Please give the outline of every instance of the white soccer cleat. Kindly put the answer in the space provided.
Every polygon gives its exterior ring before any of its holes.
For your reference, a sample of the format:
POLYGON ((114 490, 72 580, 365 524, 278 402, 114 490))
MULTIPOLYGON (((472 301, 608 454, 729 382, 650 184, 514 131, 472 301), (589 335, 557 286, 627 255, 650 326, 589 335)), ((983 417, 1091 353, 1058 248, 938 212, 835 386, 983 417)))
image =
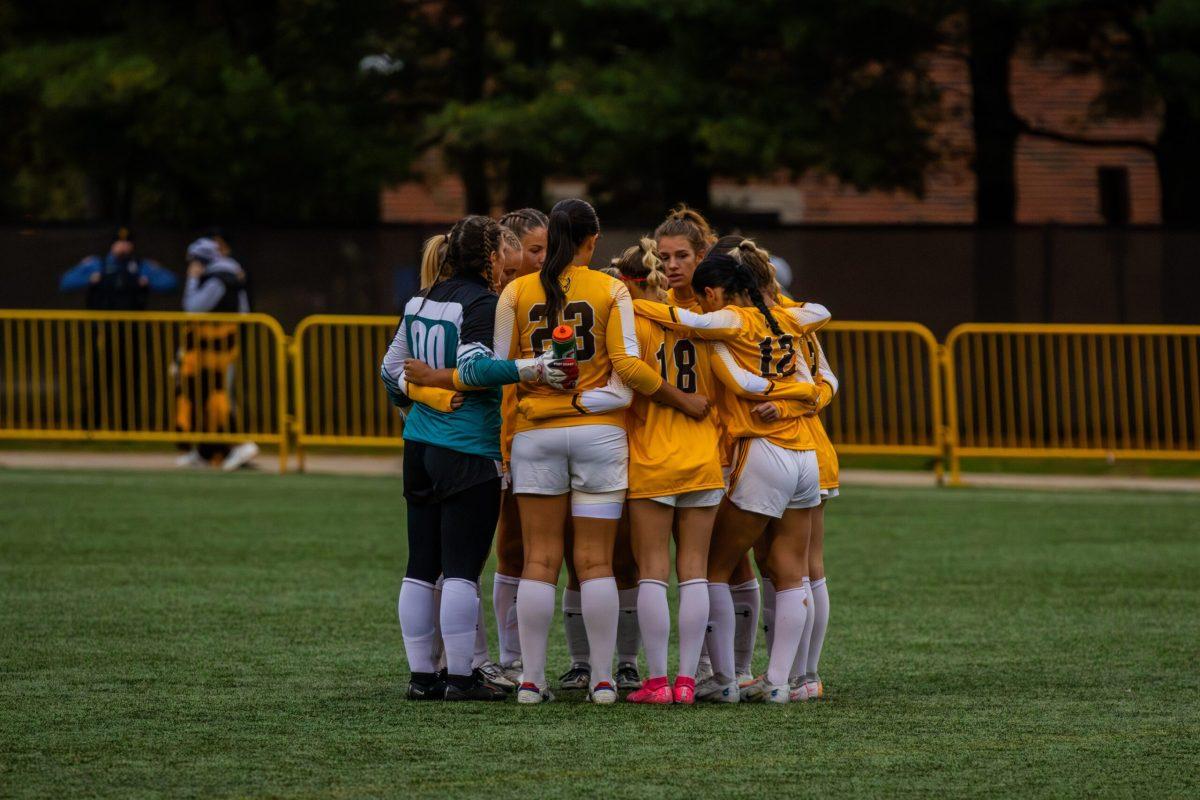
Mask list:
POLYGON ((175 466, 179 468, 198 468, 206 466, 207 462, 200 455, 197 449, 192 449, 175 459, 175 466))
POLYGON ((790 688, 790 702, 806 702, 809 698, 808 685, 803 677, 798 678, 789 682, 790 688))
POLYGON ((701 684, 713 676, 713 672, 712 665, 710 660, 702 657, 699 662, 696 676, 695 677, 697 685, 701 684))
POLYGON ((222 470, 229 472, 235 471, 246 464, 259 454, 259 448, 254 442, 247 442, 233 448, 222 464, 222 470))
POLYGON ((748 674, 738 675, 738 684, 740 699, 743 702, 756 702, 762 699, 763 687, 763 678, 756 678, 748 674))
POLYGON ((535 684, 527 682, 521 684, 517 692, 517 702, 520 704, 538 704, 551 701, 555 698, 548 688, 539 687, 535 684))
POLYGON ((789 684, 775 685, 767 684, 764 680, 762 699, 765 703, 784 704, 790 702, 790 696, 791 688, 789 684))
POLYGON ((486 681, 507 691, 510 691, 517 688, 517 683, 509 679, 502 668, 495 663, 489 660, 484 662, 477 668, 486 681))
POLYGON ((697 701, 708 702, 737 703, 741 700, 737 681, 722 681, 719 676, 713 675, 708 678, 702 683, 697 683, 695 691, 695 697, 697 701))
POLYGON ((589 701, 595 704, 614 704, 618 699, 618 693, 611 683, 603 681, 590 689, 588 697, 589 701))
POLYGON ((819 678, 812 680, 806 680, 806 686, 808 698, 815 700, 824 699, 825 695, 825 691, 823 686, 823 682, 819 678))
POLYGON ((511 682, 515 686, 519 685, 522 681, 523 663, 519 658, 507 664, 502 664, 501 668, 505 678, 511 682))

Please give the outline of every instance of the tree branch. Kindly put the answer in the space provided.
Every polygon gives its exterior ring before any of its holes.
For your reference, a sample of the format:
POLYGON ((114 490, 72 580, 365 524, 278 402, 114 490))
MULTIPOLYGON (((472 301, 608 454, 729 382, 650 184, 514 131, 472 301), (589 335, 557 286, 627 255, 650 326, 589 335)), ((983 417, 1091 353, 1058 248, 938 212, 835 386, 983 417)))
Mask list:
POLYGON ((1056 131, 1034 125, 1024 118, 1017 115, 1016 120, 1019 131, 1027 135, 1073 145, 1102 148, 1127 148, 1138 149, 1152 154, 1157 151, 1156 143, 1140 139, 1104 138, 1094 138, 1056 131))

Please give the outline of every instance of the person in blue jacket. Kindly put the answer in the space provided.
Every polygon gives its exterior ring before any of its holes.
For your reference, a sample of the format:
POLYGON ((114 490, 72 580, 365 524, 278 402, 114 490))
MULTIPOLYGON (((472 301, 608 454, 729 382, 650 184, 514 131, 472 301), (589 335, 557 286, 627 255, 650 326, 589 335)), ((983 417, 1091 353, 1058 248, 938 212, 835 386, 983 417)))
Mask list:
POLYGON ((63 292, 86 291, 86 308, 93 310, 109 310, 138 311, 146 309, 149 293, 171 293, 179 287, 179 277, 152 260, 138 257, 135 253, 134 235, 128 227, 122 226, 115 231, 108 253, 103 256, 88 256, 62 276, 58 288, 63 292))

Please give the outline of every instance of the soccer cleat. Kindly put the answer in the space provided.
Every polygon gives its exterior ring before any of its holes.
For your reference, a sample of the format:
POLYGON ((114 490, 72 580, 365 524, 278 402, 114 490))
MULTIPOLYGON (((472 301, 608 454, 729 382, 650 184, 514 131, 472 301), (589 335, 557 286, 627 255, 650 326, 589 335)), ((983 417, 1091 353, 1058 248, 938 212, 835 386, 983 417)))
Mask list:
POLYGON ((791 688, 789 684, 776 685, 768 684, 764 680, 762 684, 762 700, 767 703, 782 704, 787 704, 790 700, 790 694, 791 688))
POLYGON ((688 705, 694 704, 695 700, 695 679, 685 676, 677 676, 674 686, 673 693, 673 697, 674 703, 688 705))
POLYGON ((247 442, 233 448, 229 453, 221 466, 224 471, 235 471, 250 461, 259 454, 259 448, 254 442, 247 442))
POLYGON ((644 704, 671 704, 673 700, 672 687, 668 684, 666 676, 662 676, 649 679, 638 689, 625 697, 628 702, 644 704))
POLYGON ((459 680, 453 677, 449 678, 446 684, 444 699, 448 701, 466 701, 470 700, 485 701, 501 701, 507 698, 508 694, 504 689, 489 682, 480 669, 475 669, 469 677, 470 681, 464 686, 459 684, 459 680))
POLYGON ((445 677, 438 673, 413 673, 410 677, 410 682, 407 689, 406 696, 408 700, 424 701, 445 699, 446 689, 445 677))
POLYGON ((506 679, 510 681, 515 688, 520 684, 523 671, 523 663, 519 658, 509 663, 501 665, 502 671, 506 679))
POLYGON ((175 466, 179 468, 198 468, 207 466, 207 462, 200 455, 196 449, 192 449, 175 459, 175 466))
POLYGON ((709 702, 736 703, 740 701, 739 687, 736 681, 721 681, 720 676, 714 675, 701 683, 698 683, 695 688, 695 699, 700 701, 709 702))
POLYGON ((548 688, 540 688, 536 684, 528 682, 523 682, 518 689, 517 694, 517 702, 521 704, 538 704, 551 701, 555 698, 548 688))
POLYGON ((806 681, 807 694, 809 699, 825 699, 824 683, 819 679, 806 681))
POLYGON ((587 689, 590 684, 590 679, 591 673, 589 664, 582 662, 574 662, 569 670, 560 677, 559 682, 560 689, 564 690, 587 689))
POLYGON ((489 660, 482 663, 477 669, 488 683, 500 688, 506 692, 510 692, 516 688, 517 684, 508 678, 502 668, 495 663, 489 660))
POLYGON ((695 677, 697 684, 702 683, 709 679, 713 676, 713 671, 711 661, 706 658, 702 658, 699 662, 697 673, 695 677))
POLYGON ((762 678, 757 678, 748 674, 738 675, 738 685, 741 702, 755 702, 761 699, 763 683, 762 678))
POLYGON ((790 687, 790 702, 806 702, 809 698, 807 683, 803 677, 798 678, 789 682, 790 687))
POLYGON ((603 681, 590 689, 588 695, 589 701, 595 704, 612 704, 616 702, 618 698, 618 693, 611 683, 603 681))
POLYGON ((615 674, 616 685, 619 690, 636 690, 642 688, 642 684, 636 663, 622 662, 617 667, 615 674))

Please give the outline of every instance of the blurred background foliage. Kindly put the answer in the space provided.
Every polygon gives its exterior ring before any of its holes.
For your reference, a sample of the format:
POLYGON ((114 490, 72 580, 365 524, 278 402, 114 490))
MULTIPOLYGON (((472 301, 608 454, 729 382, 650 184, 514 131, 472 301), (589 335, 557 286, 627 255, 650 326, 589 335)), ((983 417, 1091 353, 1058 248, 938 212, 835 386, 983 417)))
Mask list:
POLYGON ((1163 120, 1158 139, 1136 144, 1153 153, 1159 165, 1165 223, 1200 223, 1193 187, 1200 176, 1200 4, 1192 0, 857 0, 853 2, 788 2, 784 0, 280 0, 252 3, 209 1, 93 3, 68 0, 0 0, 0 215, 9 220, 115 219, 189 224, 215 218, 274 223, 356 223, 376 220, 380 187, 408 177, 422 155, 435 151, 462 179, 469 211, 541 204, 545 177, 570 175, 584 181, 601 211, 654 215, 680 199, 707 208, 710 179, 826 173, 856 188, 898 189, 920 195, 928 168, 942 157, 934 133, 940 99, 922 56, 946 46, 964 51, 972 73, 977 216, 982 224, 1013 222, 1012 159, 1018 135, 1037 135, 1101 147, 1115 144, 1042 129, 1014 113, 1006 81, 1008 59, 1021 41, 1069 56, 1104 78, 1096 114, 1133 116, 1152 110, 1163 120))

